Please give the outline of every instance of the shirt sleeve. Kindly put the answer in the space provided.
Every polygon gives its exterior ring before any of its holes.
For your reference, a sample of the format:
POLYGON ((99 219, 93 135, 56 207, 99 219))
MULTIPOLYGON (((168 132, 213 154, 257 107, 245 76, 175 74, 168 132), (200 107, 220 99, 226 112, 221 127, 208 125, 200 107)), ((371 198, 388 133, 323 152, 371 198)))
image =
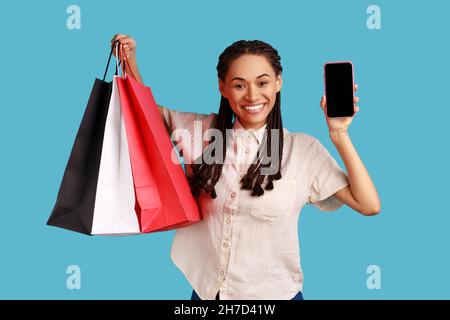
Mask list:
POLYGON ((328 151, 319 143, 320 156, 319 157, 318 165, 313 173, 309 188, 308 201, 306 201, 323 211, 333 211, 345 204, 335 197, 334 194, 349 184, 348 176, 340 167, 336 161, 328 151))
MULTIPOLYGON (((213 124, 217 115, 215 113, 205 114, 173 110, 163 106, 158 106, 162 115, 163 121, 177 154, 179 158, 185 165, 193 163, 202 153, 202 151, 207 142, 202 139, 205 133, 213 124)), ((190 171, 185 167, 188 173, 190 171)))
MULTIPOLYGON (((195 120, 204 122, 211 117, 212 120, 214 114, 202 114, 190 112, 185 112, 172 109, 162 106, 158 105, 158 107, 162 109, 162 114, 164 123, 169 135, 173 135, 171 133, 177 129, 187 129, 191 134, 194 129, 195 120)), ((210 125, 212 121, 208 121, 208 125, 210 125)))

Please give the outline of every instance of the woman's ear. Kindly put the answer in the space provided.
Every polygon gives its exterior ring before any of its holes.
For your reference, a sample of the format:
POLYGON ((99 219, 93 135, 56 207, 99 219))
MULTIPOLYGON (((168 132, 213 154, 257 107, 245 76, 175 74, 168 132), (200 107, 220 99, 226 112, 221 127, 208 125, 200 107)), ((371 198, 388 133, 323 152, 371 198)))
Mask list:
POLYGON ((225 85, 224 81, 221 81, 223 80, 219 78, 219 90, 222 96, 226 98, 228 98, 224 87, 225 87, 225 85))
POLYGON ((276 81, 276 91, 279 92, 281 90, 282 86, 283 83, 281 74, 277 76, 276 81))

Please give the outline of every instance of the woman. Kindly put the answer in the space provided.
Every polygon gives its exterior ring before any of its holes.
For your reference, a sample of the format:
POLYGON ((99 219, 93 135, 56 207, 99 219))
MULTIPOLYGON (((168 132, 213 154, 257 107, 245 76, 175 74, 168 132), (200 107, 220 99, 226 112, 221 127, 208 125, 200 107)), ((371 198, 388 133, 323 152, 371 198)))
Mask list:
MULTIPOLYGON (((184 161, 189 164, 187 173, 192 193, 197 197, 203 220, 193 225, 176 230, 171 252, 171 258, 193 287, 192 299, 302 299, 303 274, 301 270, 298 234, 298 223, 299 213, 304 205, 310 203, 322 210, 331 211, 345 204, 364 215, 373 215, 380 212, 380 203, 377 192, 365 167, 358 155, 350 139, 348 128, 354 117, 328 118, 326 114, 326 99, 323 95, 320 104, 326 119, 330 137, 344 162, 348 175, 340 168, 335 160, 317 139, 304 133, 291 133, 282 126, 281 108, 282 68, 277 50, 262 41, 241 41, 232 44, 220 55, 217 67, 219 88, 221 100, 218 114, 212 113, 208 115, 177 111, 159 106, 160 112, 168 130, 183 151, 191 151, 196 124, 200 124, 202 134, 210 127, 221 133, 222 139, 210 136, 199 153, 183 152, 184 161), (173 134, 179 129, 185 129, 184 137, 173 134), (205 161, 208 155, 214 161, 205 161)), ((136 63, 136 42, 131 36, 117 34, 113 37, 112 42, 118 40, 122 45, 133 74, 139 82, 143 83, 136 63)), ((355 105, 355 115, 360 109, 355 105)))

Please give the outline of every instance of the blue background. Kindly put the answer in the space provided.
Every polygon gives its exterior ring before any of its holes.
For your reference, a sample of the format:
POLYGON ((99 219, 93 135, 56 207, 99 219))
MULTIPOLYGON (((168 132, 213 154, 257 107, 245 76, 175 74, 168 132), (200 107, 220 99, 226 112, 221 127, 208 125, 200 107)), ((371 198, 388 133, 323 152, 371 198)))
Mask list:
POLYGON ((344 165, 328 136, 327 127, 319 103, 323 90, 322 63, 335 60, 352 60, 355 66, 355 82, 359 85, 360 109, 350 128, 350 135, 380 194, 383 212, 376 217, 365 217, 347 207, 327 214, 309 206, 303 209, 299 225, 302 265, 305 276, 304 295, 306 299, 448 299, 450 282, 448 189, 449 173, 448 122, 450 111, 447 95, 449 70, 448 19, 450 4, 446 1, 252 1, 75 1, 22 1, 2 3, 0 12, 1 48, 1 149, 0 298, 48 299, 189 299, 192 289, 180 271, 172 264, 169 254, 174 231, 131 237, 90 237, 45 225, 54 204, 64 170, 94 79, 103 75, 110 40, 115 33, 130 34, 136 38, 138 63, 144 82, 152 87, 157 102, 170 108, 203 113, 217 112, 220 98, 215 67, 220 53, 233 42, 240 39, 261 39, 277 48, 282 58, 284 80, 282 106, 284 125, 291 131, 302 131, 317 137, 339 162, 344 165), (372 4, 380 5, 382 30, 368 30, 366 8, 372 4), (66 9, 71 3, 81 7, 81 30, 68 30, 66 9), (73 264, 81 267, 81 290, 68 290, 66 268, 73 264), (381 269, 381 290, 368 290, 366 267, 377 264, 381 269))

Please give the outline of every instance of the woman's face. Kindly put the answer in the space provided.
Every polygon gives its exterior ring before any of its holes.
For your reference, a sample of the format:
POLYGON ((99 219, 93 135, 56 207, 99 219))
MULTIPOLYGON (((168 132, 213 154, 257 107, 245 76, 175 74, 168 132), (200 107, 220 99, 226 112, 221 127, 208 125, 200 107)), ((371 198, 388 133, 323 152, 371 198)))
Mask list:
POLYGON ((230 106, 243 126, 247 129, 257 129, 263 126, 267 121, 268 116, 274 106, 277 92, 281 91, 282 83, 281 74, 277 77, 271 65, 264 56, 249 54, 245 54, 233 61, 230 66, 224 81, 219 78, 219 89, 222 95, 229 100, 230 106))

